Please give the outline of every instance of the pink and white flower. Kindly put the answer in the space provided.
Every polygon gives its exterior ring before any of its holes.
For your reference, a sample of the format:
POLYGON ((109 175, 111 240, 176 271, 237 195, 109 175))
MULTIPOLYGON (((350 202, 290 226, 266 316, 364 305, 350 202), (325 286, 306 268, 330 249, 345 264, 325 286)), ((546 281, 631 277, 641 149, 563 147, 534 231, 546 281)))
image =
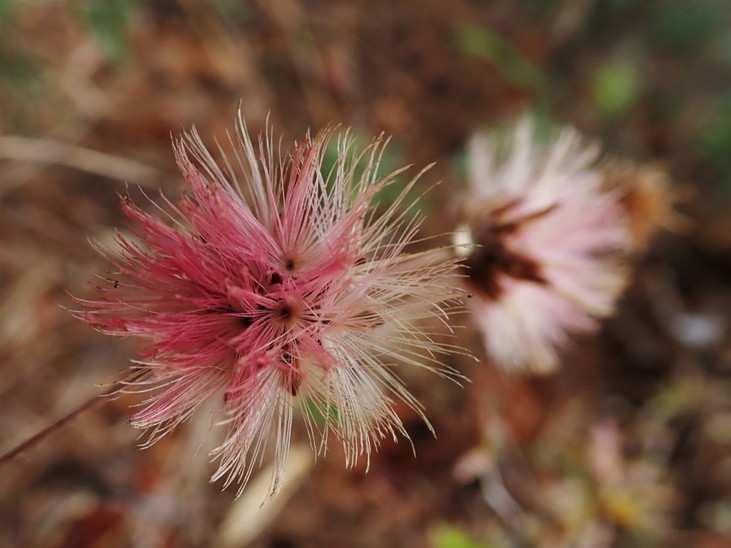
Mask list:
POLYGON ((625 215, 617 197, 603 185, 603 174, 597 167, 598 149, 583 143, 573 130, 565 129, 547 146, 537 144, 532 123, 524 119, 510 136, 506 148, 482 134, 472 140, 469 153, 469 191, 464 209, 466 226, 456 234, 456 243, 463 244, 465 271, 469 285, 474 292, 473 313, 489 356, 499 365, 508 369, 553 370, 558 365, 560 351, 568 342, 572 334, 590 332, 598 326, 597 320, 612 313, 617 299, 628 280, 622 257, 631 244, 625 215))
POLYGON ((372 452, 384 436, 408 435, 392 404, 395 398, 424 413, 393 370, 394 362, 446 372, 437 358, 451 347, 435 341, 416 324, 433 316, 443 321, 450 303, 459 295, 454 283, 455 265, 430 252, 406 253, 405 249, 416 234, 421 219, 405 215, 401 207, 414 178, 394 202, 375 211, 378 195, 403 169, 382 178, 377 175, 383 143, 377 140, 362 155, 353 156, 347 136, 337 141, 338 158, 330 174, 322 174, 323 155, 333 131, 324 131, 298 145, 291 154, 276 157, 270 131, 253 146, 239 117, 232 157, 216 163, 195 131, 174 143, 177 161, 189 188, 175 205, 165 199, 166 222, 124 199, 121 207, 132 222, 132 237, 117 234, 120 256, 102 251, 118 272, 99 291, 99 298, 80 301, 86 309, 76 314, 106 334, 139 337, 149 342, 138 365, 147 375, 129 388, 152 391, 141 410, 132 417, 132 425, 151 430, 150 444, 190 417, 207 399, 218 399, 220 422, 228 428, 225 440, 214 452, 220 463, 213 479, 225 478, 225 486, 239 480, 241 490, 272 439, 276 464, 270 491, 276 493, 288 449, 293 417, 302 416, 315 451, 323 452, 330 431, 343 441, 347 465, 372 452))

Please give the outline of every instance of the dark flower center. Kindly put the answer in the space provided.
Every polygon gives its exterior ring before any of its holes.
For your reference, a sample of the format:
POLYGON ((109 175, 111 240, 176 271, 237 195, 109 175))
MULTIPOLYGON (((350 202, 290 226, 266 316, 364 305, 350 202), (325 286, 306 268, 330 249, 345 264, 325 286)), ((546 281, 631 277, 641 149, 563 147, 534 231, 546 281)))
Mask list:
POLYGON ((489 298, 495 300, 499 298, 503 290, 499 283, 500 274, 519 280, 528 281, 539 284, 547 284, 540 265, 537 261, 511 250, 506 244, 506 240, 513 234, 528 224, 547 215, 555 209, 556 205, 550 206, 537 212, 503 223, 499 223, 499 218, 517 206, 520 202, 510 202, 509 204, 491 212, 493 223, 488 224, 479 232, 472 235, 479 246, 463 261, 463 268, 468 279, 473 286, 484 293, 489 298))
POLYGON ((304 306, 298 299, 288 296, 274 305, 271 309, 274 319, 286 328, 289 328, 295 325, 301 318, 304 306))
POLYGON ((510 251, 501 241, 485 242, 480 242, 482 247, 476 248, 471 255, 467 257, 463 263, 464 269, 470 283, 478 289, 484 292, 486 296, 492 299, 498 299, 503 291, 498 280, 500 274, 520 280, 529 281, 545 285, 546 281, 542 276, 540 265, 531 259, 510 251))

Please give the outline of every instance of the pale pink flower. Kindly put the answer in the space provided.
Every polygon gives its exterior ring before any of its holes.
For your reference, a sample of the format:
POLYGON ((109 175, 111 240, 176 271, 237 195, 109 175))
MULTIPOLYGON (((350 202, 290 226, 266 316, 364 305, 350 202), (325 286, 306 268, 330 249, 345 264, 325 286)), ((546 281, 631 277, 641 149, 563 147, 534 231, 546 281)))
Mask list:
POLYGON ((487 352, 496 364, 509 369, 553 370, 558 364, 560 350, 569 342, 570 334, 590 332, 598 326, 597 319, 611 314, 627 279, 627 272, 622 263, 623 252, 630 246, 626 217, 618 202, 618 196, 605 189, 601 172, 596 166, 598 150, 583 143, 574 131, 565 128, 549 145, 537 144, 532 124, 526 119, 519 123, 504 147, 482 134, 472 140, 469 155, 469 192, 465 200, 466 227, 457 233, 455 240, 463 246, 468 283, 474 292, 473 307, 474 319, 482 334, 487 352))
POLYGON ((450 347, 434 341, 415 324, 431 316, 445 319, 443 306, 458 295, 453 281, 455 265, 429 252, 406 254, 405 247, 416 234, 420 219, 400 209, 414 178, 394 202, 374 210, 378 194, 402 169, 381 179, 377 173, 383 142, 374 142, 361 156, 352 156, 348 137, 338 139, 338 158, 330 173, 322 174, 322 159, 333 131, 324 131, 302 143, 289 155, 275 154, 271 134, 266 135, 255 149, 240 118, 231 156, 217 164, 194 131, 175 143, 177 161, 189 188, 177 204, 166 201, 167 221, 156 218, 125 199, 121 207, 132 222, 132 237, 117 234, 121 256, 103 252, 117 270, 95 300, 80 300, 86 309, 76 315, 111 335, 142 337, 149 343, 138 365, 149 373, 143 381, 135 381, 130 388, 152 391, 131 423, 151 430, 150 444, 167 433, 212 397, 219 402, 220 422, 227 426, 226 438, 214 452, 220 463, 213 479, 225 478, 225 486, 239 480, 241 490, 272 440, 276 465, 271 490, 276 492, 288 449, 293 417, 302 416, 315 451, 323 452, 330 431, 343 442, 348 465, 364 454, 367 458, 383 437, 407 433, 391 403, 400 399, 423 415, 421 408, 392 369, 395 362, 441 371, 438 355, 450 347))

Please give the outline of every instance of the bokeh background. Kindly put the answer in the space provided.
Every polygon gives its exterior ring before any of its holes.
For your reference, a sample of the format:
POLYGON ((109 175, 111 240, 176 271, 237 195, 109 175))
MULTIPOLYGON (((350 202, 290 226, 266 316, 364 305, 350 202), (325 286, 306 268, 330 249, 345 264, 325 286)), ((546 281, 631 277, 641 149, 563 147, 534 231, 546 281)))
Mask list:
POLYGON ((176 195, 181 190, 171 151, 171 136, 195 124, 208 142, 226 138, 239 104, 253 134, 263 129, 267 117, 286 142, 333 122, 349 126, 366 141, 382 132, 393 136, 386 160, 389 166, 437 164, 422 179, 423 188, 442 180, 423 200, 425 236, 452 231, 464 176, 464 145, 474 130, 508 123, 527 109, 557 124, 575 126, 614 157, 661 166, 669 174, 685 220, 682 230, 658 233, 646 255, 638 259, 632 283, 613 318, 594 336, 577 340, 558 373, 546 377, 506 376, 489 364, 467 318, 460 339, 481 361, 454 358, 450 363, 473 381, 461 388, 436 376, 410 379, 410 388, 424 403, 437 436, 404 410, 403 418, 415 443, 386 444, 370 464, 346 470, 337 445, 313 466, 298 436, 283 496, 263 506, 255 481, 240 499, 209 481, 210 418, 205 412, 150 449, 138 449, 138 433, 124 421, 138 399, 127 395, 91 410, 0 469, 0 545, 31 547, 188 547, 192 546, 333 547, 427 546, 438 548, 695 546, 709 548, 731 546, 731 193, 731 5, 725 0, 450 0, 152 0, 0 0, 0 451, 6 451, 98 393, 126 371, 138 343, 106 338, 69 316, 70 295, 87 296, 106 267, 88 241, 109 242, 123 220, 118 207, 118 193, 176 195))

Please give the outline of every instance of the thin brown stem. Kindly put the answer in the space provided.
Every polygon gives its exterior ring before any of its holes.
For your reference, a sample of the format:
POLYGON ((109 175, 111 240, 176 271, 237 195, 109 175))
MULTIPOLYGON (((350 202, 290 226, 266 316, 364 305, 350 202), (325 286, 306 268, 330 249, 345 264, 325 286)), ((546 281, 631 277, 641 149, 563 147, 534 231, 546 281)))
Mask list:
POLYGON ((27 450, 31 448, 56 431, 60 429, 68 423, 85 412, 106 401, 106 399, 122 390, 126 384, 139 380, 147 374, 147 370, 141 370, 129 378, 115 382, 109 389, 102 393, 91 398, 63 417, 42 430, 6 453, 0 456, 0 467, 27 450))

